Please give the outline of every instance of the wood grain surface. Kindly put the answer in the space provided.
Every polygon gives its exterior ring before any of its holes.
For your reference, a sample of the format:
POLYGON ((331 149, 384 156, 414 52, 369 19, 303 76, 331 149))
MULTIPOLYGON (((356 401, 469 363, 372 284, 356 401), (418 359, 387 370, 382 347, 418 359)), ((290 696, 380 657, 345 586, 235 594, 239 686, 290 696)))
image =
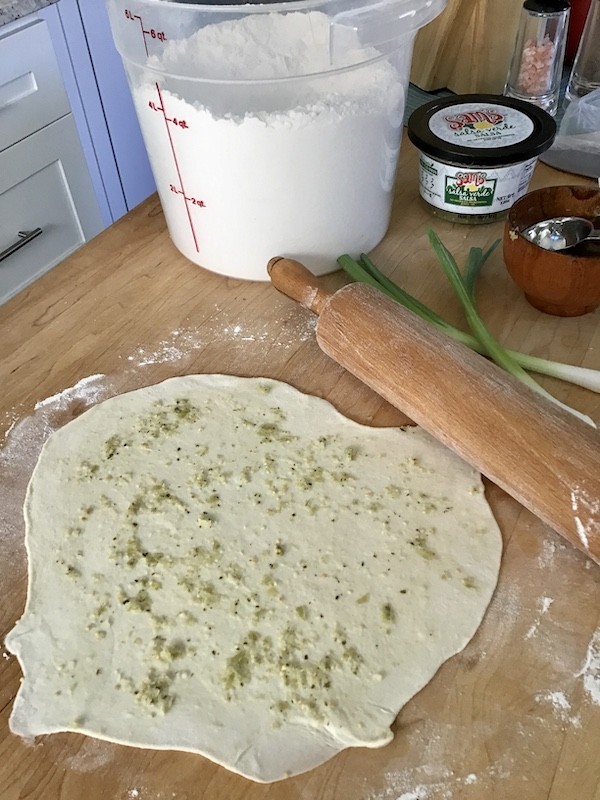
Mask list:
MULTIPOLYGON (((505 547, 498 589, 481 628, 467 648, 444 665, 430 683, 397 716, 394 742, 380 750, 350 749, 311 773, 269 786, 254 784, 189 753, 141 751, 73 734, 57 734, 26 743, 8 733, 8 718, 21 676, 16 658, 0 652, 0 800, 427 800, 600 800, 600 569, 491 482, 486 494, 502 530, 505 547)), ((187 262, 171 245, 157 198, 150 199, 0 309, 0 585, 0 635, 2 639, 23 611, 26 595, 26 564, 21 507, 26 485, 46 436, 100 399, 177 375, 214 372, 275 378, 327 399, 351 418, 375 425, 404 424, 404 416, 321 352, 315 341, 315 317, 267 284, 242 282, 211 274, 187 262)), ((471 245, 487 246, 502 234, 502 225, 462 226, 434 220, 418 202, 416 153, 407 141, 403 144, 391 230, 372 257, 387 274, 454 323, 464 325, 461 312, 428 244, 425 230, 431 224, 457 256, 471 245)), ((550 317, 530 307, 509 277, 497 249, 479 281, 480 309, 493 332, 511 348, 600 369, 600 316, 598 312, 575 318, 550 317)), ((600 395, 550 379, 540 381, 559 398, 600 421, 600 395)), ((587 182, 540 165, 535 173, 533 186, 587 182)), ((346 282, 339 271, 325 279, 333 290, 346 282)))

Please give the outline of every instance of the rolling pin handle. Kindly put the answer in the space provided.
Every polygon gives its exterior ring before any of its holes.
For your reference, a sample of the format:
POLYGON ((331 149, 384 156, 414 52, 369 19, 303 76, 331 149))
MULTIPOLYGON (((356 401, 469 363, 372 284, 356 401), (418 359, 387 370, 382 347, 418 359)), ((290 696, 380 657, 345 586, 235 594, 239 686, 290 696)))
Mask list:
POLYGON ((302 305, 318 316, 333 293, 324 287, 320 280, 302 264, 295 260, 282 257, 274 257, 268 262, 267 269, 274 287, 279 291, 302 305))

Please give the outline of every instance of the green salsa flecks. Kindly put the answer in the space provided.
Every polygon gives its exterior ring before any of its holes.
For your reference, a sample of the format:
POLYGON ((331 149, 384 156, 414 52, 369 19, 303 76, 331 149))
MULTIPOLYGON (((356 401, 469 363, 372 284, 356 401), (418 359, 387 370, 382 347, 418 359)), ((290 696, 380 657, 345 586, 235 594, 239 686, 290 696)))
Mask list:
POLYGON ((264 380, 254 390, 262 399, 257 409, 230 397, 227 405, 182 393, 171 401, 157 401, 132 417, 127 427, 105 435, 99 447, 75 466, 72 483, 90 487, 89 499, 74 509, 64 531, 64 552, 57 553, 64 581, 74 593, 84 588, 87 610, 82 629, 94 648, 115 647, 115 637, 127 637, 134 665, 113 678, 116 690, 149 716, 168 715, 181 701, 184 684, 206 681, 225 703, 240 704, 248 693, 268 693, 274 727, 300 718, 341 726, 345 711, 340 699, 349 689, 384 679, 380 663, 403 628, 406 604, 422 596, 404 579, 403 562, 417 563, 425 583, 441 580, 466 596, 476 595, 482 587, 473 577, 447 565, 440 520, 453 507, 446 488, 431 488, 432 467, 419 456, 399 457, 392 473, 378 474, 380 454, 374 456, 361 442, 332 431, 306 436, 277 401, 272 384, 264 380), (330 525, 340 525, 339 543, 352 536, 356 546, 339 550, 328 534, 330 525), (314 549, 308 554, 302 541, 306 531, 314 532, 314 549), (92 541, 90 531, 102 532, 103 547, 92 541), (363 545, 357 532, 369 530, 368 544, 363 545))

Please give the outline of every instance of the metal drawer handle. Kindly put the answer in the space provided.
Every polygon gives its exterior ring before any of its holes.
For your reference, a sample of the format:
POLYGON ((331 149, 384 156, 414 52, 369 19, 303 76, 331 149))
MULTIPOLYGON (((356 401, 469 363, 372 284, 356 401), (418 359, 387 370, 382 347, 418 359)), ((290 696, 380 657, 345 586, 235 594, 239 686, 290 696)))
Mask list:
POLYGON ((18 234, 19 239, 14 243, 0 253, 0 261, 2 261, 10 256, 38 236, 43 233, 43 229, 38 227, 30 231, 19 231, 18 234))

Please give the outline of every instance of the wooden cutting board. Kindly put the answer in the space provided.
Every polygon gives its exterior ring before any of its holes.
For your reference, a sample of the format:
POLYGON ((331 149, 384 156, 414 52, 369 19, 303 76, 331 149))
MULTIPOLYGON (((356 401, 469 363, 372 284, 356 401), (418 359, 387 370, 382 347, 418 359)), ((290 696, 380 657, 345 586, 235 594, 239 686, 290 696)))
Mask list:
MULTIPOLYGON (((68 733, 44 737, 34 744, 22 742, 8 733, 8 718, 21 675, 15 658, 0 653, 0 800, 393 800, 600 800, 600 569, 489 481, 486 494, 502 529, 505 549, 498 589, 481 629, 465 651, 445 664, 428 686, 399 713, 393 742, 381 750, 350 750, 306 775, 269 786, 254 785, 195 755, 131 749, 68 733)), ((26 594, 26 562, 20 509, 25 488, 43 441, 48 434, 102 398, 177 375, 205 372, 271 376, 329 400, 345 414, 366 424, 385 425, 404 423, 406 418, 323 354, 314 340, 315 317, 265 284, 247 283, 212 275, 190 264, 171 246, 157 199, 152 198, 0 309, 0 569, 0 635, 2 639, 23 610, 26 594)), ((460 255, 471 245, 486 246, 501 235, 501 224, 471 228, 433 220, 417 201, 417 154, 406 140, 402 149, 396 200, 390 232, 372 256, 384 271, 455 324, 463 318, 427 243, 426 229, 432 222, 445 243, 460 255)), ((529 307, 505 270, 498 250, 482 275, 479 291, 481 312, 494 332, 512 348, 600 369, 600 313, 569 319, 549 317, 529 307)), ((545 378, 544 385, 564 401, 600 420, 600 395, 545 378)), ((541 165, 534 176, 534 185, 587 182, 541 165)), ((331 289, 341 286, 345 279, 337 272, 326 279, 331 289)))

